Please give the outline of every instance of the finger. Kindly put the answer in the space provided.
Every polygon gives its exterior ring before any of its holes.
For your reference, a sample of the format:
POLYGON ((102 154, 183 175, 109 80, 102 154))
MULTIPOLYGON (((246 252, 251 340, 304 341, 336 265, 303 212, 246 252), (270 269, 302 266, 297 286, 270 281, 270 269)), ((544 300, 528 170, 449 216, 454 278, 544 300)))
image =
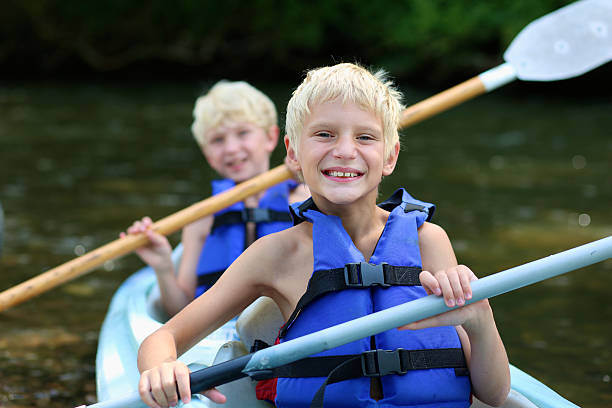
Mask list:
POLYGON ((176 387, 178 390, 181 401, 185 404, 189 403, 191 399, 190 381, 189 376, 189 369, 185 366, 180 366, 175 368, 176 383, 176 387))
POLYGON ((161 377, 159 371, 155 371, 150 373, 149 377, 151 392, 152 396, 159 406, 164 407, 168 407, 169 405, 166 396, 162 387, 162 382, 161 377))
POLYGON ((152 225, 153 223, 152 219, 150 217, 146 216, 144 218, 143 216, 142 222, 145 227, 148 227, 152 225))
POLYGON ((164 394, 167 401, 168 405, 173 407, 178 405, 179 397, 178 397, 174 366, 170 364, 163 364, 161 367, 161 382, 164 394))
POLYGON ((145 232, 151 243, 156 246, 162 246, 166 243, 166 238, 162 235, 148 228, 145 232))
POLYGON ((144 372, 141 377, 138 388, 141 399, 144 403, 150 407, 157 408, 161 408, 159 404, 155 400, 152 394, 151 389, 151 385, 148 373, 144 372))
POLYGON ((141 232, 145 230, 142 227, 142 223, 139 221, 135 221, 127 230, 129 234, 136 234, 141 232))
POLYGON ((459 306, 464 305, 465 301, 464 295, 463 288, 461 284, 460 273, 458 268, 453 268, 447 271, 447 276, 453 292, 452 295, 454 297, 455 303, 459 306))
POLYGON ((224 395, 215 388, 203 392, 203 396, 204 395, 212 401, 216 403, 221 404, 225 403, 227 399, 226 399, 225 395, 224 395))
POLYGON ((468 300, 472 298, 472 291, 470 282, 470 278, 474 275, 472 271, 467 267, 461 265, 459 266, 460 270, 459 277, 462 290, 464 297, 468 300))
POLYGON ((420 281, 427 294, 434 294, 440 296, 442 292, 438 283, 435 277, 428 271, 422 271, 419 276, 420 281))
POLYGON ((142 221, 138 221, 138 228, 140 232, 145 232, 148 228, 148 226, 141 220, 142 221))
POLYGON ((126 235, 126 233, 124 232, 120 232, 119 235, 120 238, 124 238, 126 235))
POLYGON ((446 271, 440 271, 435 274, 435 277, 439 284, 442 292, 442 296, 444 297, 445 304, 449 307, 455 307, 455 300, 452 288, 447 275, 446 271))

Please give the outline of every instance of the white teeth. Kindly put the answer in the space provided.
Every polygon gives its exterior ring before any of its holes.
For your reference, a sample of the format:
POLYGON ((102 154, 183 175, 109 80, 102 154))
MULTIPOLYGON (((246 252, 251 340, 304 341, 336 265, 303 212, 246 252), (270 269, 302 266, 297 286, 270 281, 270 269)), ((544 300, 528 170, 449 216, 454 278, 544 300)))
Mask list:
POLYGON ((357 173, 347 172, 333 171, 329 171, 329 175, 333 177, 357 177, 358 174, 357 173))

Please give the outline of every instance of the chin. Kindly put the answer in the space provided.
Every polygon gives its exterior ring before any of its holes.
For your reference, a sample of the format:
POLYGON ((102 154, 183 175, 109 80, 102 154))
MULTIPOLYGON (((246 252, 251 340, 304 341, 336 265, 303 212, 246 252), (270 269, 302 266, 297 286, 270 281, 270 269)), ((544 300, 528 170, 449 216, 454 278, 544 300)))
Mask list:
POLYGON ((226 178, 232 179, 234 182, 239 183, 246 181, 258 175, 256 172, 250 171, 241 171, 239 172, 226 172, 224 176, 226 178))
POLYGON ((343 194, 340 192, 336 192, 332 194, 324 195, 323 194, 323 198, 330 203, 336 205, 348 205, 353 203, 363 196, 356 194, 343 194))

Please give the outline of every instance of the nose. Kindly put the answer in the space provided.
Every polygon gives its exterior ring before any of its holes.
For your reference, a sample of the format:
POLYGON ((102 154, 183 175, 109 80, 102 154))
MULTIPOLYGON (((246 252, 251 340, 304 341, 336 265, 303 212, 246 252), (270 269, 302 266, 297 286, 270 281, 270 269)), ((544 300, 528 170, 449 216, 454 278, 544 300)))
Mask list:
POLYGON ((225 152, 227 153, 231 153, 235 152, 239 150, 239 142, 237 138, 232 135, 228 135, 225 140, 224 147, 225 152))
POLYGON ((352 159, 356 157, 356 148, 355 141, 351 135, 342 134, 338 136, 336 144, 334 148, 333 153, 334 157, 338 158, 347 159, 352 159))

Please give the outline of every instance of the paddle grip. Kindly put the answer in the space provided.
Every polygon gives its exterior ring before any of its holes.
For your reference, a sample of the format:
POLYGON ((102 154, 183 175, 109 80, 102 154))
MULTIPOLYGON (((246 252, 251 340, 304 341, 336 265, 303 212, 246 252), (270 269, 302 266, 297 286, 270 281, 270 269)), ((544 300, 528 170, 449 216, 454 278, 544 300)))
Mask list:
POLYGON ((190 374, 190 385, 192 393, 203 391, 217 386, 222 385, 247 376, 243 371, 253 354, 252 353, 237 358, 195 371, 190 374))

